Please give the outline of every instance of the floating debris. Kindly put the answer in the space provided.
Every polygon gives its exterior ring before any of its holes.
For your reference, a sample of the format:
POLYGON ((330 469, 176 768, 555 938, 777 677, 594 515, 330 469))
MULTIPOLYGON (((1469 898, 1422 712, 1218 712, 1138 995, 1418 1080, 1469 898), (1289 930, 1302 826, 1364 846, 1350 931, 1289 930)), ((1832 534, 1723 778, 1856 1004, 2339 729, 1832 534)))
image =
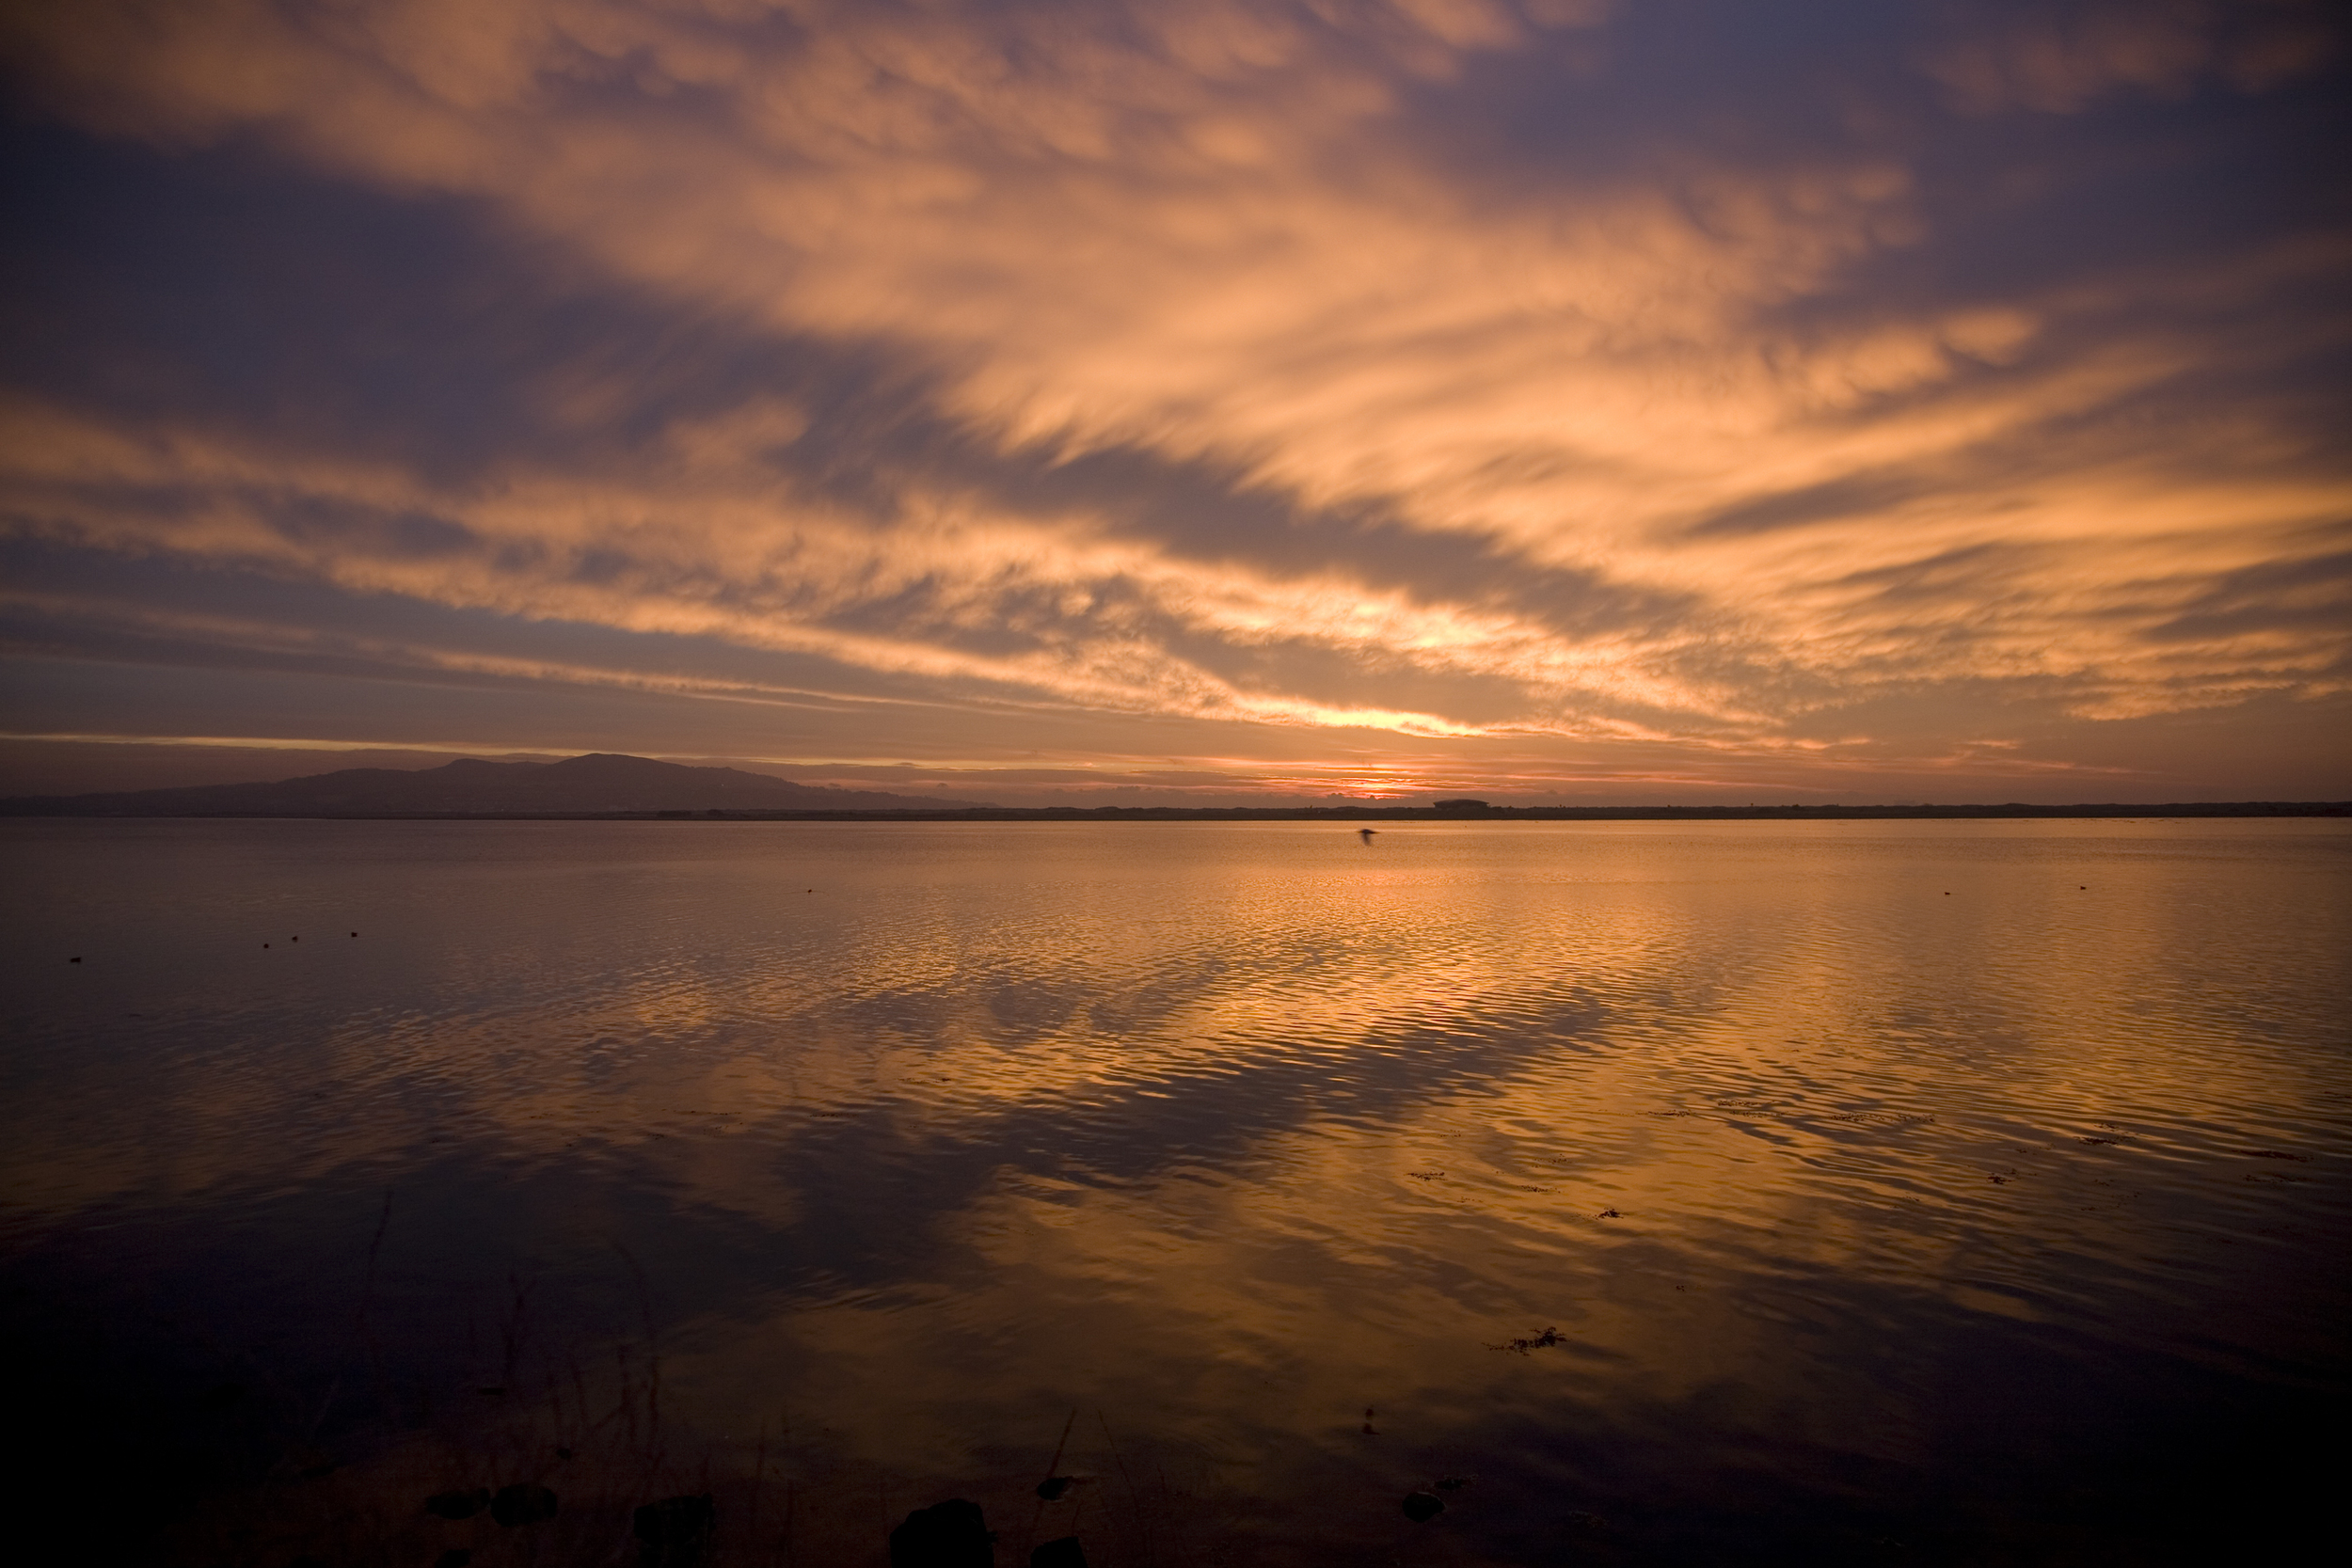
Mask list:
POLYGON ((1475 1477, 1449 1477, 1438 1479, 1433 1484, 1436 1491, 1449 1492, 1459 1490, 1470 1485, 1475 1477))
POLYGON ((436 1494, 425 1499, 422 1510, 428 1513, 455 1522, 472 1517, 489 1506, 492 1496, 486 1487, 469 1490, 453 1490, 436 1494))
POLYGON ((1038 1497, 1044 1501, 1053 1502, 1061 1500, 1076 1483, 1077 1478, 1070 1476, 1053 1476, 1040 1482, 1035 1490, 1038 1497))
POLYGON ((1621 1212, 1613 1208, 1609 1208, 1600 1212, 1596 1217, 1604 1219, 1623 1217, 1621 1212))
POLYGON ((1444 1512, 1446 1504, 1433 1493, 1417 1491, 1407 1494, 1403 1500, 1402 1509, 1407 1518, 1418 1524, 1427 1522, 1444 1512))
POLYGON ((1366 1434, 1378 1435, 1373 1423, 1376 1413, 1373 1407, 1366 1407, 1364 1411, 1364 1420, 1360 1431, 1366 1434))
POLYGON ((1443 1178, 1448 1173, 1441 1169, 1425 1171, 1410 1171, 1406 1174, 1413 1179, 1426 1181, 1443 1178))
POLYGON ((2095 1146, 2113 1146, 2119 1143, 2118 1139, 2090 1136, 2083 1136, 2078 1139, 2081 1144, 2095 1146))
POLYGON ((1512 1339, 1502 1344, 1489 1346, 1490 1349, 1524 1354, 1535 1349, 1552 1347, 1567 1342, 1556 1327, 1549 1326, 1533 1336, 1512 1339))
POLYGON ((540 1523, 554 1517, 558 1511, 558 1497, 553 1491, 535 1483, 518 1482, 501 1489, 492 1498, 489 1507, 491 1516, 501 1527, 516 1528, 540 1523))
POLYGON ((1588 1512, 1571 1511, 1564 1516, 1563 1523, 1575 1529, 1586 1531, 1597 1530, 1606 1528, 1607 1521, 1601 1516, 1588 1512))
POLYGON ((2248 1150, 2249 1157, 2292 1161, 2299 1163, 2309 1163, 2309 1156, 2284 1151, 2265 1149, 2248 1150))

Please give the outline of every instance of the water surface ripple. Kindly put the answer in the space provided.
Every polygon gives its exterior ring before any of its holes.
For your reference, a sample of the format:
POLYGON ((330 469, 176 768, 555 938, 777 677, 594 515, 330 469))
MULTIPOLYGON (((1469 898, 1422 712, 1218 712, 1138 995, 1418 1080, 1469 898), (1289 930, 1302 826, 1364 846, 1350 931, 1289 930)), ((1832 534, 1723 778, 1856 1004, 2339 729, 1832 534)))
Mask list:
POLYGON ((115 823, 8 822, 5 1273, 19 1311, 102 1321, 172 1362, 153 1303, 168 1298, 180 1338, 269 1360, 286 1378, 332 1375, 386 1193, 393 1210, 369 1285, 384 1353, 429 1380, 513 1280, 532 1281, 544 1336, 586 1341, 648 1317, 667 1354, 674 1411, 719 1452, 787 1408, 918 1493, 1035 1465, 1073 1406, 1211 1478, 1232 1561, 1516 1563, 1581 1559, 1630 1562, 2216 1561, 2306 1507, 2315 1472, 2290 1434, 2344 1393, 2345 1131, 2352 1120, 2352 836, 2335 822, 1411 824, 1377 838, 1304 824, 115 823), (1402 1521, 1394 1499, 1447 1472, 1477 1477, 1437 1525, 1402 1521))

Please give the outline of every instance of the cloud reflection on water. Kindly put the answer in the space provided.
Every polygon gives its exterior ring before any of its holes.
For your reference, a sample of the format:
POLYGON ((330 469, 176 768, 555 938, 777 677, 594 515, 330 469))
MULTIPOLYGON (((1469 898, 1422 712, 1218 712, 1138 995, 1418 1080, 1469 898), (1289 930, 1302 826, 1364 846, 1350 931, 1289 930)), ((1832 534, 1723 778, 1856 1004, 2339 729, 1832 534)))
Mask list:
POLYGON ((2343 837, 2324 823, 1430 827, 1362 846, 1330 828, 298 824, 17 825, 41 922, 9 933, 36 1024, 13 1064, 11 1148, 10 1273, 112 1299, 165 1282, 192 1310, 259 1328, 288 1356, 331 1356, 376 1201, 394 1189, 382 1316, 424 1368, 509 1270, 534 1276, 564 1332, 596 1336, 628 1317, 624 1244, 650 1279, 680 1418, 738 1436, 784 1402, 905 1473, 1007 1465, 1040 1414, 1098 1404, 1281 1504, 1264 1540, 1365 1547, 1379 1536, 1352 1500, 1442 1468, 1478 1471, 1490 1502, 1461 1531, 1502 1561, 1565 1498, 1598 1496, 1672 1560, 1740 1521, 1778 1542, 1851 1514, 1988 1529, 2039 1481, 1947 1471, 2012 1401, 2016 1450, 2108 1477, 2137 1449, 2112 1406, 2208 1456, 2191 1417, 2274 1412, 2326 1371, 2344 1195, 2330 1165, 2258 1161, 2262 1148, 2320 1155, 2342 1143, 2343 837), (349 924, 366 937, 261 948, 248 936, 349 924), (1549 1323, 1564 1343, 1520 1357, 1488 1348, 1549 1323), (62 940, 93 956, 75 972, 24 958, 62 940), (2086 1409, 2044 1409, 2044 1381, 2086 1409))

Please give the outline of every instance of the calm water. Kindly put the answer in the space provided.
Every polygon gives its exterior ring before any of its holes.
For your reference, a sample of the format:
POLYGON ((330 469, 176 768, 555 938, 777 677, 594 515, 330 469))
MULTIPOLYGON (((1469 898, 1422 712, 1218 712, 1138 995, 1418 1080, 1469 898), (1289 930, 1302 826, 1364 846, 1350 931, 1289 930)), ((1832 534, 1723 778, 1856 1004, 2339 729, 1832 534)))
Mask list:
MULTIPOLYGON (((2346 1373, 2346 1131, 2352 1120, 2352 834, 2342 822, 2132 823, 1397 824, 1369 847, 1329 825, 9 823, 0 1268, 22 1323, 87 1331, 126 1377, 89 1373, 90 1400, 168 1402, 232 1362, 295 1388, 339 1376, 364 1300, 371 1354, 416 1384, 469 1385, 526 1314, 541 1345, 658 1341, 670 1418, 721 1465, 787 1423, 876 1482, 876 1518, 1007 1477, 1032 1483, 1076 1409, 1065 1468, 1178 1472, 1235 1563, 2217 1561, 2323 1500, 2346 1373), (1442 1475, 1475 1478, 1429 1526, 1404 1520, 1397 1499, 1442 1475)), ((1140 1559, 1102 1536, 1096 1562, 1140 1559)))

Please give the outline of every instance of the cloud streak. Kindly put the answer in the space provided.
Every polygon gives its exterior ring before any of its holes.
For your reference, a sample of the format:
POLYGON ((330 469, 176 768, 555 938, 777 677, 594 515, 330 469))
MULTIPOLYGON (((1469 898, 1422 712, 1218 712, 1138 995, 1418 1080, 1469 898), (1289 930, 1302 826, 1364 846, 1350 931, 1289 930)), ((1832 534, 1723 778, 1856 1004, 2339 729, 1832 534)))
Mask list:
MULTIPOLYGON (((2346 691, 2344 534, 2352 493, 2329 431, 2352 321, 2342 290, 2352 229, 2314 157, 2343 40, 2317 7, 1864 8, 1769 19, 1733 5, 1261 4, 383 3, 328 8, 204 0, 163 11, 101 3, 8 22, 18 86, 56 128, 23 133, 50 223, 13 258, 20 372, 0 402, 7 527, 38 547, 310 585, 311 627, 265 635, 152 601, 16 594, 68 656, 78 626, 152 624, 181 642, 295 644, 334 625, 337 598, 392 598, 547 629, 547 647, 384 649, 388 665, 718 698, 849 694, 1023 717, 1223 726, 1222 756, 1280 753, 1278 731, 1536 748, 1661 747, 1725 783, 1804 752, 1832 772, 1926 737, 1949 760, 2172 715, 2341 706, 2346 691), (596 662, 559 652, 565 626, 615 633, 596 662), (663 667, 687 643, 710 669, 663 667)), ((877 717, 863 755, 912 743, 877 717)))

